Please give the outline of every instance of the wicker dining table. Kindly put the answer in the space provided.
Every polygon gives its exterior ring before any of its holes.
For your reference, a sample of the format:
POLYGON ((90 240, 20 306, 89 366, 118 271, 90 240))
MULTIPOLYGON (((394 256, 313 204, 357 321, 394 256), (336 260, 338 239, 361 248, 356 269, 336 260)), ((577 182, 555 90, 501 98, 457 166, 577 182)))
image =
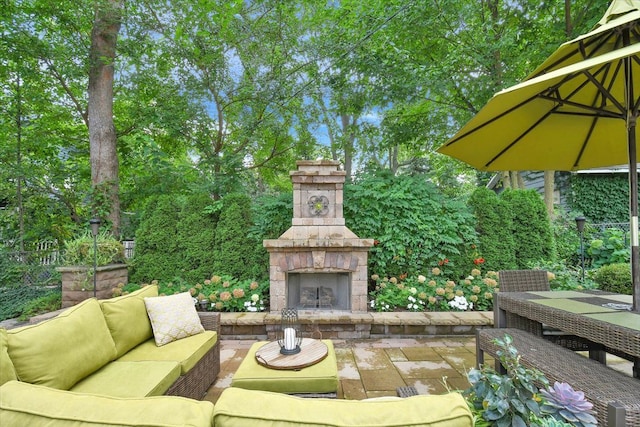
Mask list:
POLYGON ((591 290, 592 291, 545 291, 523 292, 498 292, 494 304, 497 308, 494 312, 496 327, 513 327, 533 332, 540 331, 543 324, 586 339, 594 343, 602 345, 605 350, 626 358, 634 363, 633 376, 640 379, 640 313, 631 311, 631 296, 591 290), (516 316, 506 316, 509 312, 516 316))

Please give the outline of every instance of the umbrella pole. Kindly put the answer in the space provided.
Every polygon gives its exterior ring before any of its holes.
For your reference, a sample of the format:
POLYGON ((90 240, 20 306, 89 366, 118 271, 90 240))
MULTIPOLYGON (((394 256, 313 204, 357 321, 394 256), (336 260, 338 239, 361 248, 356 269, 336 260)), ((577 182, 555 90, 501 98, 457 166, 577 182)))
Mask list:
POLYGON ((629 172, 630 194, 630 223, 631 245, 631 267, 632 279, 633 301, 633 311, 640 311, 640 263, 638 210, 638 179, 636 145, 635 125, 635 121, 629 128, 629 172))

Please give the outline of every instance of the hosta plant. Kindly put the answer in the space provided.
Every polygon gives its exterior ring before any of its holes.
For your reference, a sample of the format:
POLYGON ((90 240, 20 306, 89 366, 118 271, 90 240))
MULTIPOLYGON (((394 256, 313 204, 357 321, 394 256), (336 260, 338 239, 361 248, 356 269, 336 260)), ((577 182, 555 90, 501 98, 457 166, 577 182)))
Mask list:
POLYGON ((593 404, 585 399, 585 394, 581 391, 575 391, 569 384, 555 382, 553 386, 545 390, 541 390, 541 394, 544 399, 544 403, 541 408, 543 414, 552 417, 556 420, 566 422, 579 427, 591 427, 596 425, 597 421, 593 414, 593 404))

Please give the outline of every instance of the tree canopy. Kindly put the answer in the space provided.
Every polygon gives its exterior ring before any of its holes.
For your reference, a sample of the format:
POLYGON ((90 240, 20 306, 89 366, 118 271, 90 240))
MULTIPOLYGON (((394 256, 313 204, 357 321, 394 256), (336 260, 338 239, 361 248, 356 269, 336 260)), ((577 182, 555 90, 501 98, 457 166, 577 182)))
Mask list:
MULTIPOLYGON (((120 214, 140 212, 151 195, 201 193, 216 199, 239 190, 253 196, 281 191, 289 187, 288 173, 297 159, 331 158, 342 161, 351 179, 366 170, 386 169, 395 174, 423 172, 437 185, 459 191, 462 184, 486 178, 456 161, 433 152, 480 108, 494 92, 523 78, 567 37, 567 21, 571 37, 590 29, 608 5, 594 0, 569 0, 570 21, 566 19, 565 3, 555 1, 441 0, 418 1, 388 0, 326 2, 314 0, 287 2, 273 0, 213 2, 134 0, 125 2, 118 18, 120 23, 114 58, 98 57, 102 63, 113 68, 113 125, 115 129, 120 214)), ((96 192, 90 156, 89 89, 92 66, 92 35, 101 6, 120 3, 107 0, 5 0, 0 14, 0 160, 2 164, 0 186, 0 238, 26 241, 37 236, 65 240, 97 212, 103 219, 114 214, 113 202, 96 192)))

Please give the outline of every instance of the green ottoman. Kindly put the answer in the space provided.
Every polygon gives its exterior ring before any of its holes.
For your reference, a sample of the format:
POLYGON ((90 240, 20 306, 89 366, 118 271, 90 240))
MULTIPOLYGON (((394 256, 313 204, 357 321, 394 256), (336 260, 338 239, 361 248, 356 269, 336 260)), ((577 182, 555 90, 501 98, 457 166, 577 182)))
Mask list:
POLYGON ((299 370, 285 370, 271 369, 261 365, 256 360, 255 355, 257 350, 268 342, 264 341, 253 344, 231 380, 231 386, 245 389, 269 391, 311 397, 335 397, 338 389, 338 383, 337 365, 335 351, 331 340, 321 340, 327 346, 328 354, 324 359, 317 363, 299 370))

